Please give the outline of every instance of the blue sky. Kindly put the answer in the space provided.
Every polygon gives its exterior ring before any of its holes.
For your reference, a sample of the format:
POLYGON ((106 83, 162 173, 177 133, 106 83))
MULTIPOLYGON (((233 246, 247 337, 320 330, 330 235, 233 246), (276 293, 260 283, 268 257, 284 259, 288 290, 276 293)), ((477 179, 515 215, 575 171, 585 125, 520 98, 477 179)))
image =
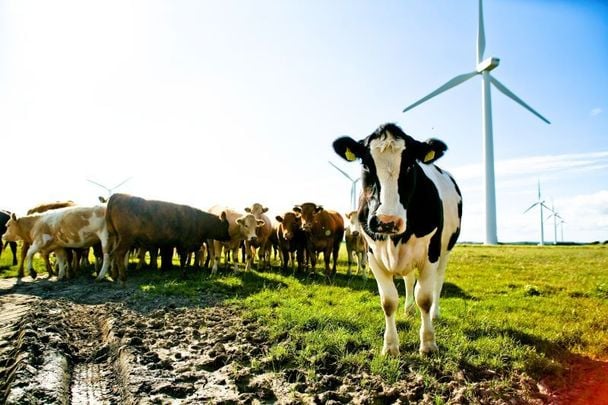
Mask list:
MULTIPOLYGON (((464 195, 463 241, 483 241, 481 111, 481 82, 478 76, 405 114, 403 108, 455 76, 476 69, 477 0, 379 1, 217 1, 0 1, 0 131, 3 141, 4 190, 0 207, 21 213, 42 201, 65 199, 93 205, 98 195, 107 193, 87 179, 112 187, 130 178, 118 191, 206 208, 219 202, 238 209, 260 201, 278 215, 298 203, 313 201, 341 212, 349 210, 349 181, 329 164, 330 160, 356 178, 359 167, 342 161, 332 152, 331 141, 344 134, 362 139, 383 122, 395 122, 416 139, 441 138, 450 148, 438 165, 454 174, 464 195)), ((539 240, 538 212, 523 213, 535 200, 539 180, 544 198, 566 220, 563 230, 566 241, 608 240, 608 4, 598 1, 485 0, 486 56, 500 57, 501 65, 491 74, 553 123, 549 126, 497 91, 492 91, 497 190, 498 232, 499 241, 539 240)), ((548 220, 544 227, 547 241, 553 240, 553 226, 548 220)))

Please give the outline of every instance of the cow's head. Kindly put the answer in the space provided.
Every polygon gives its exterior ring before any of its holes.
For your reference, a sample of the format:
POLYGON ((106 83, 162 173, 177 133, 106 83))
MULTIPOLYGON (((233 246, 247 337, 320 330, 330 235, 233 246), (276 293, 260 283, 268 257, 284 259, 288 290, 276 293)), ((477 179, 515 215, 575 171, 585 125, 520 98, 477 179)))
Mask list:
POLYGON ((359 217, 363 226, 373 233, 382 234, 400 234, 406 231, 407 223, 407 210, 413 193, 416 186, 415 182, 418 162, 425 163, 430 163, 440 158, 448 148, 441 140, 431 139, 424 142, 420 142, 407 135, 396 124, 386 124, 381 126, 372 134, 360 141, 356 141, 349 137, 342 137, 334 141, 333 146, 337 154, 348 161, 360 160, 362 165, 362 191, 359 217))
POLYGON ((312 230, 312 227, 314 222, 314 218, 319 212, 323 211, 323 207, 318 205, 314 203, 305 203, 298 205, 294 206, 293 211, 299 214, 301 218, 301 226, 303 230, 308 232, 312 230))
POLYGON ((243 239, 248 240, 252 240, 257 237, 256 233, 256 229, 265 225, 265 221, 256 219, 253 214, 246 214, 236 219, 236 223, 239 228, 239 233, 243 239))
POLYGON ((6 230, 4 234, 0 236, 4 241, 11 242, 15 242, 22 239, 18 220, 15 214, 11 212, 11 215, 5 226, 6 230))
POLYGON ((287 212, 282 216, 276 216, 276 220, 282 224, 280 230, 284 239, 289 241, 293 239, 296 232, 300 229, 301 225, 301 218, 294 212, 287 212))
POLYGON ((352 211, 345 214, 346 220, 345 233, 346 237, 351 235, 355 237, 359 236, 360 230, 360 223, 358 218, 357 211, 352 211))
POLYGON ((267 212, 269 209, 261 204, 257 203, 255 203, 250 207, 245 208, 245 211, 252 214, 258 218, 263 214, 267 212))

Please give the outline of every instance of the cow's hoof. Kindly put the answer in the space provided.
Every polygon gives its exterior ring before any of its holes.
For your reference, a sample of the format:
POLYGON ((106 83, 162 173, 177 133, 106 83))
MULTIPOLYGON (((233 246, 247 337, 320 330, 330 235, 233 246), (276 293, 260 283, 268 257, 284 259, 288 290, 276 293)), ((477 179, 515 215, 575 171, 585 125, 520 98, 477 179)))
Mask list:
POLYGON ((384 346, 382 351, 382 355, 385 355, 393 357, 398 357, 399 355, 399 350, 398 346, 384 346))
POLYGON ((425 343, 422 343, 420 347, 419 351, 421 355, 429 355, 433 353, 438 352, 438 347, 435 342, 429 342, 425 343))
POLYGON ((29 273, 32 279, 36 279, 37 277, 37 272, 32 269, 28 271, 30 272, 29 273))

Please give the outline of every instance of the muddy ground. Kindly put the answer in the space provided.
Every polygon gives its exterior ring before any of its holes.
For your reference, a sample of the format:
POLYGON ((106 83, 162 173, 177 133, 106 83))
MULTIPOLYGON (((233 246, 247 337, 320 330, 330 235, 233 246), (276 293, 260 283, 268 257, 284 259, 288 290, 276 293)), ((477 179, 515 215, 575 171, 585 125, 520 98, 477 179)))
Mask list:
MULTIPOLYGON (((420 377, 416 375, 392 385, 385 384, 377 377, 364 374, 318 375, 311 378, 305 371, 294 369, 275 370, 263 366, 270 346, 264 329, 254 321, 246 321, 240 316, 238 308, 220 304, 223 297, 203 295, 195 301, 180 297, 145 297, 133 287, 119 288, 108 283, 97 283, 84 277, 66 282, 43 279, 33 281, 27 278, 17 286, 14 279, 0 280, 0 384, 2 399, 9 404, 41 403, 46 404, 163 404, 335 403, 434 403, 434 392, 426 392, 420 377)), ((491 381, 472 384, 463 379, 438 389, 447 401, 453 403, 469 403, 472 395, 477 403, 498 403, 491 381)), ((539 393, 535 383, 524 379, 513 383, 513 389, 499 395, 502 403, 547 403, 557 400, 553 395, 539 393)))

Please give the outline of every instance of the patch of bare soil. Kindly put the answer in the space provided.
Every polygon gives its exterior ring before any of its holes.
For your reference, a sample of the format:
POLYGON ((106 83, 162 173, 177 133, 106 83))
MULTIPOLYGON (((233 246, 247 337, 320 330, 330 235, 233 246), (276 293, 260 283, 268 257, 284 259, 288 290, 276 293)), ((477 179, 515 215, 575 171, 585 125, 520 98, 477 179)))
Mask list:
POLYGON ((257 322, 245 320, 240 314, 238 308, 219 304, 223 297, 204 295, 195 301, 180 297, 145 297, 133 287, 119 288, 108 283, 98 283, 84 278, 63 282, 48 280, 26 280, 17 286, 14 279, 0 280, 0 399, 9 404, 37 403, 54 404, 200 404, 315 403, 334 404, 435 403, 436 394, 449 403, 544 403, 554 401, 555 397, 534 393, 537 385, 528 379, 514 382, 508 392, 498 392, 492 381, 472 382, 463 374, 447 384, 425 381, 413 371, 407 378, 394 384, 386 384, 379 377, 366 374, 342 374, 337 370, 320 370, 313 379, 306 371, 292 368, 276 369, 268 359, 268 352, 271 345, 263 328, 257 322))
POLYGON ((541 382, 541 385, 547 393, 549 399, 552 404, 567 405, 585 405, 589 404, 598 405, 608 405, 608 360, 602 360, 592 359, 585 357, 573 355, 567 362, 567 368, 565 374, 559 378, 553 378, 541 382))

